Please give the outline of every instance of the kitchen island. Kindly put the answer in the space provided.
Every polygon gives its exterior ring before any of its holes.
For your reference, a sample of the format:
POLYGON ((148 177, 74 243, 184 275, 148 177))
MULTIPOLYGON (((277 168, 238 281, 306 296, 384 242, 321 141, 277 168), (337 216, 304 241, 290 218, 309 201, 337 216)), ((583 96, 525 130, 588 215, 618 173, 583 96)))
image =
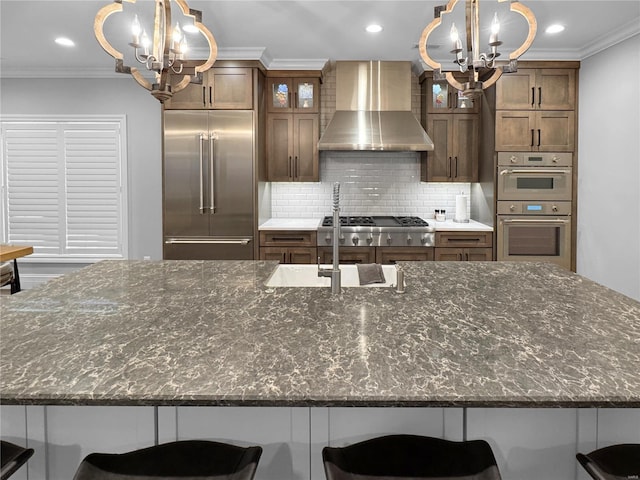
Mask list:
MULTIPOLYGON (((475 423, 459 416, 503 407, 524 409, 559 407, 593 412, 624 408, 632 425, 640 425, 640 303, 561 268, 549 264, 494 262, 405 262, 406 293, 400 295, 392 288, 343 288, 341 295, 332 295, 329 288, 267 288, 264 284, 276 266, 276 262, 244 261, 105 261, 49 282, 40 289, 1 299, 0 401, 4 405, 141 406, 146 410, 159 406, 175 411, 193 406, 231 408, 235 406, 280 407, 309 418, 308 425, 327 411, 382 407, 429 407, 469 433, 475 423)), ((155 432, 164 425, 161 407, 155 432)), ((313 444, 314 432, 306 440, 313 444)))

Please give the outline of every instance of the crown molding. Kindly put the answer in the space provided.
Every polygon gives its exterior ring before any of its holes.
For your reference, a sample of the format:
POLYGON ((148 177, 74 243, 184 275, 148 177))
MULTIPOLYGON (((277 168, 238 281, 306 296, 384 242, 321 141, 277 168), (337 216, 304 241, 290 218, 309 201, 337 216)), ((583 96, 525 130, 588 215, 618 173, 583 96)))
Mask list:
MULTIPOLYGON (((33 66, 13 68, 3 66, 0 70, 0 78, 44 78, 48 79, 63 78, 83 78, 87 79, 108 78, 123 78, 123 74, 115 72, 115 67, 90 66, 80 67, 51 67, 45 68, 33 66)), ((328 62, 328 59, 273 59, 265 47, 238 47, 236 48, 222 48, 218 50, 217 60, 259 60, 267 69, 276 70, 322 70, 328 62)), ((206 56, 209 52, 200 52, 194 51, 196 58, 199 53, 206 56)))
POLYGON ((329 59, 275 59, 267 64, 265 64, 269 70, 314 70, 321 71, 329 61, 329 59))
POLYGON ((588 43, 580 51, 581 55, 579 59, 583 60, 604 50, 628 39, 636 35, 640 34, 640 23, 635 19, 619 27, 614 31, 601 36, 588 43))

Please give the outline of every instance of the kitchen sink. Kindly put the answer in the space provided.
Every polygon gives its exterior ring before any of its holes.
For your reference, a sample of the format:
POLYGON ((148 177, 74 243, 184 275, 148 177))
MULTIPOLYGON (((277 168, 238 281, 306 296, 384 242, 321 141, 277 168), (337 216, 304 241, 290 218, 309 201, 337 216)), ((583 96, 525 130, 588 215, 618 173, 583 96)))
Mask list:
MULTIPOLYGON (((265 284, 268 287, 326 287, 330 288, 332 280, 328 277, 317 277, 318 266, 314 264, 279 264, 265 284)), ((376 283, 365 285, 360 285, 358 273, 356 265, 349 264, 347 265, 340 265, 341 275, 341 287, 388 287, 396 285, 396 274, 397 270, 395 265, 382 265, 386 283, 376 283)), ((333 265, 320 265, 324 269, 331 269, 333 265)))

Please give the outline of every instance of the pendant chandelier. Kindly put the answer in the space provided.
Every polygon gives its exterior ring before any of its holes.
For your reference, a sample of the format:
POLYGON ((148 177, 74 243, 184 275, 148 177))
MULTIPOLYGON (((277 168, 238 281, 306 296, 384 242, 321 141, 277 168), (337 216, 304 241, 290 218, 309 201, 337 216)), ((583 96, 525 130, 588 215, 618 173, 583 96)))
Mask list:
POLYGON ((154 21, 149 35, 136 14, 132 20, 128 45, 132 48, 134 57, 143 69, 151 73, 153 80, 148 80, 139 68, 125 64, 124 55, 109 43, 104 34, 104 22, 114 13, 123 11, 123 3, 135 4, 137 0, 114 0, 114 2, 100 9, 95 17, 94 32, 97 40, 104 50, 116 60, 116 72, 131 74, 139 85, 150 91, 152 95, 162 103, 175 93, 185 88, 192 80, 192 76, 198 77, 199 73, 208 70, 213 64, 217 56, 217 44, 212 34, 202 23, 202 12, 189 8, 185 0, 143 0, 139 3, 153 10, 154 21), (185 35, 178 22, 172 25, 171 10, 172 2, 179 7, 184 17, 193 19, 193 31, 202 33, 205 37, 209 52, 204 62, 189 62, 187 67, 187 43, 185 35), (175 77, 181 78, 176 82, 175 77))
MULTIPOLYGON (((533 42, 537 31, 537 23, 532 11, 517 0, 493 0, 499 2, 510 1, 509 12, 515 12, 523 16, 528 26, 528 32, 525 40, 519 47, 508 55, 508 59, 500 65, 497 59, 501 54, 498 49, 502 43, 499 39, 500 24, 497 12, 493 15, 490 28, 490 33, 487 44, 489 48, 488 52, 481 52, 480 35, 480 0, 465 0, 465 24, 466 40, 464 49, 458 30, 453 22, 450 31, 450 37, 453 57, 453 63, 457 65, 459 71, 468 75, 468 82, 461 82, 456 79, 452 71, 442 72, 442 65, 430 57, 427 50, 429 36, 442 22, 442 15, 453 12, 458 0, 450 0, 446 6, 439 6, 435 8, 434 20, 424 30, 419 41, 419 50, 423 61, 434 70, 434 80, 444 80, 467 96, 479 96, 483 90, 495 84, 502 74, 517 71, 517 59, 526 52, 533 42)), ((485 0, 483 4, 489 3, 485 0)))

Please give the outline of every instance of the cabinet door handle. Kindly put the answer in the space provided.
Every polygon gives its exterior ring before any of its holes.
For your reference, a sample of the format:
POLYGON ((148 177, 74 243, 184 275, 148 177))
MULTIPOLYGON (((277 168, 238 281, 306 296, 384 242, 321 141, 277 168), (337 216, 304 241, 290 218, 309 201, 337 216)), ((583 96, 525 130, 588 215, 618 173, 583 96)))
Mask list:
POLYGON ((292 158, 290 155, 288 158, 288 177, 291 178, 292 178, 292 158))
POLYGON ((206 106, 206 87, 204 86, 202 86, 202 102, 203 106, 206 106))
POLYGON ((534 129, 531 129, 531 141, 530 146, 533 147, 534 145, 534 129))
POLYGON ((448 157, 447 170, 447 176, 448 178, 451 177, 451 167, 452 157, 448 157))
POLYGON ((212 105, 212 86, 209 86, 209 104, 212 105))
POLYGON ((296 109, 299 107, 298 102, 298 98, 297 91, 294 91, 294 99, 293 108, 296 109))
POLYGON ((469 256, 468 252, 465 252, 465 261, 469 261, 469 256))
POLYGON ((282 259, 281 263, 287 263, 286 254, 286 252, 283 252, 282 255, 282 259))
POLYGON ((541 144, 541 131, 542 130, 538 129, 538 139, 537 146, 539 147, 541 144))
POLYGON ((294 165, 293 163, 294 171, 294 178, 298 178, 299 176, 299 165, 298 156, 295 156, 294 159, 294 165))
POLYGON ((532 93, 531 100, 531 107, 533 108, 535 105, 535 87, 532 87, 531 89, 532 93))
POLYGON ((458 176, 458 160, 457 156, 454 157, 455 165, 455 174, 454 178, 457 178, 458 176))
POLYGON ((539 95, 538 102, 538 106, 541 107, 542 100, 541 87, 538 88, 539 95))

